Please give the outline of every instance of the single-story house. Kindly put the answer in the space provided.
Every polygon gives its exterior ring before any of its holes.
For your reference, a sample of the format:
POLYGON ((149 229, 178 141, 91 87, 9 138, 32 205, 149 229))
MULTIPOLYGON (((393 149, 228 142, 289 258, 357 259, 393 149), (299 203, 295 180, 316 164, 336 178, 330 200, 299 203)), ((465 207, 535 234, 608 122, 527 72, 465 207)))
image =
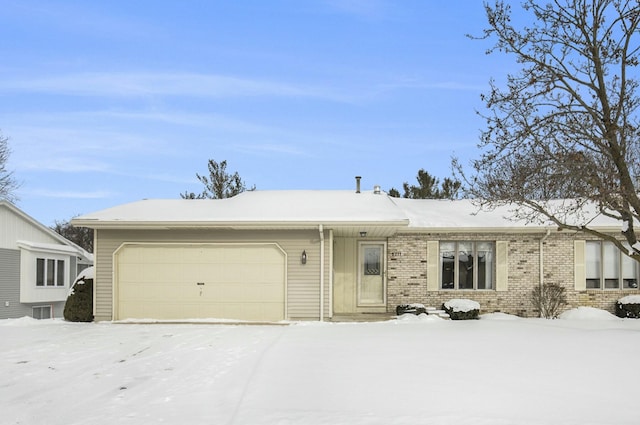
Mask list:
MULTIPOLYGON (((74 218, 72 224, 95 229, 95 320, 220 318, 265 321, 292 320, 332 320, 370 313, 393 313, 399 304, 418 303, 438 307, 451 298, 468 298, 480 303, 482 312, 502 312, 532 317, 539 315, 529 300, 534 287, 543 283, 555 283, 566 287, 568 307, 593 306, 613 311, 616 300, 625 295, 638 293, 639 267, 610 244, 577 232, 559 231, 553 226, 523 224, 505 219, 510 213, 508 207, 480 213, 470 200, 423 200, 391 198, 377 187, 372 191, 249 191, 223 200, 142 200, 74 218)), ((620 224, 597 217, 592 225, 620 236, 620 224)))
POLYGON ((79 272, 92 264, 93 256, 83 249, 37 221, 7 201, 0 201, 0 319, 30 316, 40 319, 58 317, 62 317, 64 305, 71 285, 79 272))

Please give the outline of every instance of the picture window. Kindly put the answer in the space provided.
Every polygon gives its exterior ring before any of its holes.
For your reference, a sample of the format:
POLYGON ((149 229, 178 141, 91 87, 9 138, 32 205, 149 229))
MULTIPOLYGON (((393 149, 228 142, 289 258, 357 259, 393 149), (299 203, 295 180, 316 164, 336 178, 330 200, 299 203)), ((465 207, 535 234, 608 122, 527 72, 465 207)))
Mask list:
POLYGON ((66 269, 64 260, 45 258, 36 258, 36 287, 58 287, 65 286, 65 281, 66 269))
POLYGON ((468 290, 485 290, 494 288, 495 259, 495 243, 491 242, 484 242, 461 241, 459 242, 440 242, 440 275, 441 279, 440 284, 441 289, 468 290))

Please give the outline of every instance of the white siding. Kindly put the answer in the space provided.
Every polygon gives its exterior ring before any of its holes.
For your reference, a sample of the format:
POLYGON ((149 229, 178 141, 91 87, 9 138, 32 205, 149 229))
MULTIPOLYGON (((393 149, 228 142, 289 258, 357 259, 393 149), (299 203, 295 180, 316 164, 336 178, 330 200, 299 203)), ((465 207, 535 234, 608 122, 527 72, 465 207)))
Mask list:
POLYGON ((17 248, 16 240, 26 240, 32 242, 54 244, 60 244, 60 241, 55 238, 36 226, 32 223, 5 207, 0 207, 0 248, 13 249, 17 248))

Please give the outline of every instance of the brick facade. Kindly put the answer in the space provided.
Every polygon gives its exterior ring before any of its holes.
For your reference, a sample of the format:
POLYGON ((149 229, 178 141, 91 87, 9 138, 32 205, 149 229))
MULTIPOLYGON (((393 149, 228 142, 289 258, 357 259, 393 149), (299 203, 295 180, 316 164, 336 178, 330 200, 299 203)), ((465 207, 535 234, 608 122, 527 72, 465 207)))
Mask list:
POLYGON ((417 233, 396 235, 388 239, 388 272, 387 287, 388 311, 393 312, 398 304, 418 303, 439 308, 445 302, 454 298, 466 298, 479 302, 481 306, 481 313, 502 312, 525 317, 538 317, 538 312, 530 302, 532 289, 540 284, 540 245, 543 244, 543 283, 554 283, 565 287, 568 303, 564 308, 569 309, 581 306, 589 306, 603 309, 614 313, 616 300, 627 295, 640 293, 639 289, 612 289, 608 290, 596 289, 577 291, 575 287, 574 241, 585 237, 571 232, 554 232, 547 236, 543 233, 523 233, 519 234, 495 233, 460 234, 456 233, 417 233), (431 291, 427 289, 428 241, 506 241, 508 245, 508 283, 506 291, 490 290, 439 290, 431 291))

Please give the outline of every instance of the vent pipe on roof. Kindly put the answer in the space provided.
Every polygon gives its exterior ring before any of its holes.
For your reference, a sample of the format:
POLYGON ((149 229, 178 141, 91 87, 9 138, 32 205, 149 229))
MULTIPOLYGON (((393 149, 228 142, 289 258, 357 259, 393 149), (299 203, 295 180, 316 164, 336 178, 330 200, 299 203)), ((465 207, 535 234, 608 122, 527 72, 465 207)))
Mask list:
POLYGON ((381 193, 381 189, 380 185, 374 185, 374 194, 379 194, 381 193))
POLYGON ((361 182, 361 176, 357 176, 355 177, 356 181, 356 193, 360 193, 361 191, 361 185, 360 180, 361 182))

